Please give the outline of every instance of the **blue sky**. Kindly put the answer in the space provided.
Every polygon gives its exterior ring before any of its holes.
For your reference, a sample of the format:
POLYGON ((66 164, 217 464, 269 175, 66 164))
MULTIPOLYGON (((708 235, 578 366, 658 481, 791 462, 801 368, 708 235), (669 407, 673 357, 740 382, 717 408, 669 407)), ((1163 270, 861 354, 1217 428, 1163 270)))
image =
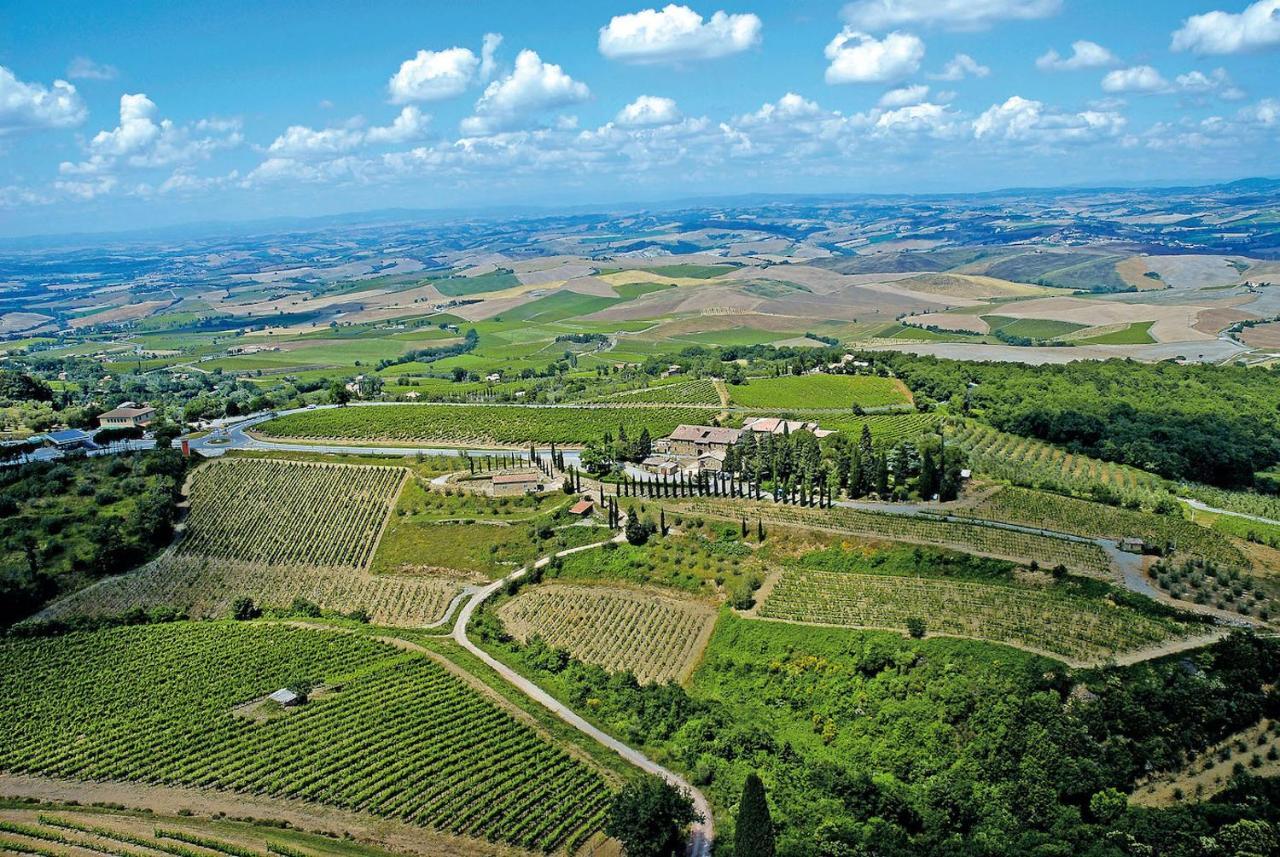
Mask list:
POLYGON ((627 203, 695 195, 761 192, 931 192, 1114 181, 1204 181, 1280 173, 1280 0, 1125 0, 855 0, 846 3, 809 0, 677 4, 516 2, 207 2, 55 3, 8 0, 0 30, 0 234, 125 229, 191 221, 331 213, 397 206, 428 208, 627 203))

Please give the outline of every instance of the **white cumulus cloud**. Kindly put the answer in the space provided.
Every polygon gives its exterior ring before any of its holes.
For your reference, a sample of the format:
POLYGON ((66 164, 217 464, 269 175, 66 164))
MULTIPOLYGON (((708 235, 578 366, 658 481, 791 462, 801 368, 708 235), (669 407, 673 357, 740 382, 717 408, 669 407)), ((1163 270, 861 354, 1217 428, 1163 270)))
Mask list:
POLYGON ((405 106, 389 126, 369 128, 365 135, 365 142, 374 145, 404 143, 418 139, 424 135, 431 119, 416 106, 405 106))
POLYGON ((392 103, 400 104, 441 100, 461 95, 478 80, 488 80, 494 68, 494 54, 502 39, 501 34, 485 34, 480 57, 468 48, 455 46, 441 51, 420 50, 413 58, 404 61, 388 82, 388 90, 392 103))
POLYGON ((1078 40, 1072 43, 1072 54, 1068 57, 1061 57, 1056 50, 1051 49, 1036 60, 1036 67, 1045 71, 1070 71, 1086 69, 1103 68, 1117 64, 1118 60, 1108 49, 1094 42, 1086 40, 1078 40))
POLYGON ((776 102, 766 103, 757 111, 737 119, 735 123, 747 125, 760 124, 778 120, 790 120, 815 117, 821 114, 821 108, 817 103, 792 92, 788 92, 776 102))
POLYGON ((880 39, 847 27, 826 46, 824 53, 830 63, 825 74, 825 80, 830 84, 884 82, 899 79, 917 71, 925 53, 924 42, 913 34, 895 31, 880 39))
POLYGON ((1257 104, 1241 109, 1237 115, 1240 120, 1249 123, 1266 127, 1273 127, 1280 126, 1280 99, 1268 98, 1260 100, 1257 104))
POLYGON ((269 145, 268 150, 271 155, 290 157, 312 157, 329 156, 355 149, 362 143, 364 135, 361 130, 353 128, 332 128, 316 130, 305 126, 290 126, 269 145))
POLYGON ((243 141, 240 121, 236 119, 203 119, 193 124, 180 126, 168 119, 156 120, 158 106, 142 92, 121 95, 119 111, 119 124, 113 129, 100 131, 87 143, 88 159, 82 162, 62 162, 59 168, 64 175, 102 175, 110 173, 121 165, 137 168, 149 168, 190 163, 208 158, 215 150, 239 146, 243 141))
POLYGON ((624 107, 617 115, 615 121, 617 125, 627 127, 638 127, 668 125, 673 124, 682 118, 676 102, 672 99, 665 97, 642 95, 624 107))
POLYGON ((1125 119, 1120 113, 1105 111, 1064 112, 1047 108, 1042 102, 1014 95, 1001 104, 992 106, 972 122, 974 138, 997 141, 1052 145, 1057 144, 1088 142, 1116 136, 1124 129, 1125 119))
POLYGON ((1164 92, 1170 90, 1170 85, 1154 67, 1147 65, 1140 65, 1111 71, 1103 79, 1101 85, 1103 90, 1110 93, 1124 93, 1128 92, 1149 93, 1164 92))
POLYGON ((915 134, 924 133, 940 136, 952 133, 957 116, 955 112, 940 104, 925 102, 903 106, 880 114, 876 120, 874 127, 877 132, 889 132, 915 134))
POLYGON ((1245 97, 1245 93, 1233 83, 1227 71, 1222 68, 1217 68, 1207 74, 1198 70, 1176 76, 1175 81, 1176 89, 1181 92, 1196 95, 1206 95, 1213 94, 1225 100, 1238 100, 1245 97))
POLYGON ((1061 10, 1061 0, 855 0, 844 7, 843 16, 850 24, 863 29, 875 31, 908 24, 934 24, 951 28, 968 30, 983 29, 1003 20, 1028 20, 1049 17, 1061 10))
POLYGON ((87 111, 74 86, 65 80, 55 80, 49 88, 37 83, 29 83, 19 80, 9 68, 0 65, 0 135, 11 131, 71 127, 80 124, 86 117, 87 111))
POLYGON ((1108 93, 1180 94, 1192 97, 1214 95, 1225 100, 1238 100, 1245 97, 1245 93, 1235 85, 1225 69, 1219 67, 1208 73, 1196 70, 1178 76, 1171 82, 1167 80, 1153 67, 1144 65, 1110 71, 1102 80, 1102 89, 1108 93))
POLYGON ((927 99, 930 87, 922 84, 916 84, 889 90, 882 95, 878 102, 881 107, 896 108, 919 104, 927 99))
POLYGON ((929 75, 934 79, 948 81, 958 81, 970 76, 974 77, 983 78, 990 74, 990 68, 981 64, 968 54, 958 52, 944 67, 940 73, 929 75))
POLYGON ((276 159, 311 160, 335 157, 367 145, 391 145, 405 143, 421 138, 425 133, 431 118, 414 105, 406 105, 390 125, 365 128, 359 117, 340 127, 317 129, 299 125, 289 127, 271 143, 267 150, 268 155, 276 159))
POLYGON ((1214 11, 1189 17, 1172 36, 1171 47, 1174 51, 1189 51, 1199 54, 1234 54, 1262 50, 1280 46, 1280 0, 1258 0, 1239 13, 1214 11))
POLYGON ((586 84, 573 79, 557 64, 544 62, 536 52, 527 49, 521 51, 510 74, 489 84, 475 106, 475 115, 463 120, 463 133, 469 135, 490 133, 520 124, 533 114, 585 101, 590 97, 590 91, 586 84))
POLYGON ((761 42, 762 23, 759 17, 752 13, 732 14, 717 10, 708 20, 685 5, 670 4, 660 10, 651 8, 634 13, 615 16, 599 32, 598 49, 606 58, 635 63, 675 63, 718 58, 746 50, 761 42))

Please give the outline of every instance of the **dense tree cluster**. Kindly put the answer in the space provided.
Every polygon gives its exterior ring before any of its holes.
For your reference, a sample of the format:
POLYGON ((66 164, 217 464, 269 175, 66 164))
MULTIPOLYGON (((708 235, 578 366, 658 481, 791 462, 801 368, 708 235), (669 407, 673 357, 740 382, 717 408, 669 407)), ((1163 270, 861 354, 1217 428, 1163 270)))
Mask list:
POLYGON ((648 428, 643 428, 638 436, 633 439, 629 438, 625 426, 619 425, 617 437, 607 431, 600 442, 589 442, 580 454, 580 461, 584 469, 595 475, 605 475, 616 469, 619 462, 641 462, 652 453, 653 444, 648 428))
POLYGON ((0 470, 0 627, 26 617, 51 599, 103 576, 120 573, 138 564, 170 540, 187 461, 173 449, 89 458, 73 457, 60 462, 35 462, 0 470))
POLYGON ((1248 487, 1254 483, 1254 474, 1280 461, 1280 376, 1272 370, 1231 366, 1165 363, 1147 364, 1124 360, 1033 366, 1009 363, 975 363, 900 355, 880 355, 917 396, 952 403, 955 409, 984 420, 1002 430, 1059 444, 1074 451, 1143 468, 1169 478, 1190 480, 1230 487, 1248 487))
MULTIPOLYGON (((1189 857, 1259 853, 1231 849, 1235 841, 1273 834, 1280 817, 1274 786, 1245 780, 1210 804, 1164 810, 1130 808, 1121 794, 1149 771, 1175 767, 1225 736, 1279 713, 1280 642, 1239 634, 1195 655, 1073 674, 1051 661, 990 646, 955 640, 905 640, 896 636, 779 628, 735 619, 718 631, 690 692, 674 684, 641 686, 628 674, 611 674, 568 657, 529 657, 487 613, 477 625, 481 637, 574 706, 593 710, 595 718, 627 741, 662 749, 723 807, 738 804, 746 778, 757 771, 768 788, 779 855, 910 857, 931 854, 1022 857, 1026 854, 1189 857)), ((717 852, 736 856, 734 832, 721 826, 717 852)))
POLYGON ((900 441, 890 446, 875 443, 866 425, 857 438, 842 433, 820 440, 808 429, 772 434, 744 432, 738 443, 727 449, 723 470, 749 483, 757 483, 781 496, 808 498, 816 496, 838 497, 842 491, 855 498, 871 495, 886 499, 906 500, 911 497, 953 499, 958 492, 965 459, 959 447, 945 445, 940 435, 900 441))

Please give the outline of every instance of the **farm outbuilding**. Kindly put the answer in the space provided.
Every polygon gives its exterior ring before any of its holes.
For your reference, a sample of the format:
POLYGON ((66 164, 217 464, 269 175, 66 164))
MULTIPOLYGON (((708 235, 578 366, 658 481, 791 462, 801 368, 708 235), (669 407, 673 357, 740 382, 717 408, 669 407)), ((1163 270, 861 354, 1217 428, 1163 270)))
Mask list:
POLYGON ((574 504, 569 510, 569 514, 581 517, 587 517, 594 511, 594 505, 593 501, 587 499, 583 499, 574 504))
POLYGON ((647 471, 663 476, 673 476, 681 470, 679 462, 672 458, 664 456, 651 456, 643 460, 641 466, 647 471))
POLYGON ((61 450, 76 449, 88 445, 91 440, 91 434, 78 429, 68 429, 64 430, 48 432, 43 437, 48 443, 61 450))
POLYGON ((507 496, 517 496, 536 492, 542 490, 542 488, 538 474, 534 472, 522 472, 524 473, 501 474, 495 475, 491 481, 492 495, 496 497, 507 496))
POLYGON ((292 707, 301 704, 304 700, 301 694, 287 688, 282 688, 268 695, 268 699, 278 704, 283 707, 292 707))

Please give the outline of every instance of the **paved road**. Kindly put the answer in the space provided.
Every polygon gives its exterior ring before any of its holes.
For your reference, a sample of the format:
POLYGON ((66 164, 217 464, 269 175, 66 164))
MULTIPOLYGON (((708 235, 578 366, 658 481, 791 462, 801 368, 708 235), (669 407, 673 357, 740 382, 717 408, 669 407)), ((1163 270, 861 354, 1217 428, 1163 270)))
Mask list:
MULTIPOLYGON (((466 633, 467 625, 478 606, 506 585, 507 581, 524 577, 530 567, 525 567, 481 589, 468 600, 456 618, 452 636, 457 643, 483 661, 509 683, 564 721, 642 770, 661 777, 676 788, 686 791, 692 798, 695 808, 703 820, 692 825, 690 831, 689 854, 693 857, 709 857, 714 836, 714 822, 710 806, 704 795, 677 774, 659 765, 637 750, 612 737, 588 722, 531 681, 494 658, 471 642, 466 633)), ((606 543, 602 542, 558 552, 555 556, 562 556, 599 547, 606 543)), ((552 557, 542 557, 534 565, 538 567, 547 565, 552 557)))

